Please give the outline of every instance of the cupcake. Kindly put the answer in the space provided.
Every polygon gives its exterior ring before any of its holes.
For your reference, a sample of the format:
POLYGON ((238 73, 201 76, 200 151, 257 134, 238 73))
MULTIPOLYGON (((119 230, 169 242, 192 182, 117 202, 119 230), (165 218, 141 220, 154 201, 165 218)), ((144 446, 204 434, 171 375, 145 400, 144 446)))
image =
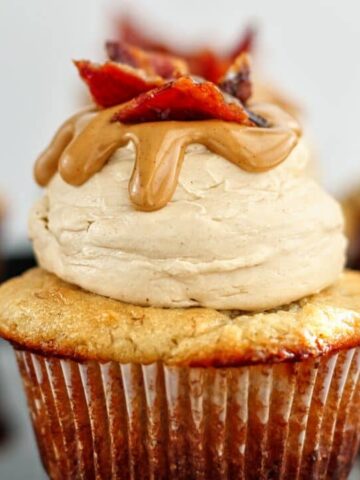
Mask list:
POLYGON ((81 61, 75 63, 96 104, 66 120, 35 165, 36 180, 47 188, 43 197, 31 211, 30 232, 39 266, 0 287, 0 334, 13 344, 26 392, 31 418, 44 467, 51 479, 345 479, 351 468, 360 438, 360 275, 343 271, 345 244, 340 206, 307 174, 308 151, 297 122, 275 105, 249 103, 251 87, 247 57, 239 58, 218 84, 189 76, 187 63, 168 55, 149 53, 122 44, 121 59, 103 64, 81 61))
POLYGON ((348 249, 347 253, 349 266, 354 269, 359 270, 360 266, 360 201, 359 188, 355 188, 342 198, 341 204, 342 206, 345 219, 345 231, 348 242, 348 249))

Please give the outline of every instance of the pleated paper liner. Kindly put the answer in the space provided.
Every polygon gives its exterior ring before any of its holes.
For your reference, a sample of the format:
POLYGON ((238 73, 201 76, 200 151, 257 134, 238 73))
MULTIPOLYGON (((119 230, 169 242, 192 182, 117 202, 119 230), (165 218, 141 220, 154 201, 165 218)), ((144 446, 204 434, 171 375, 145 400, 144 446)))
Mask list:
POLYGON ((215 369, 211 368, 167 367, 159 363, 148 365, 88 362, 83 363, 35 354, 18 350, 16 355, 26 390, 33 424, 43 463, 51 479, 62 480, 116 479, 157 480, 165 479, 206 480, 226 479, 257 480, 268 479, 295 480, 346 479, 359 446, 360 430, 360 347, 297 363, 215 369))

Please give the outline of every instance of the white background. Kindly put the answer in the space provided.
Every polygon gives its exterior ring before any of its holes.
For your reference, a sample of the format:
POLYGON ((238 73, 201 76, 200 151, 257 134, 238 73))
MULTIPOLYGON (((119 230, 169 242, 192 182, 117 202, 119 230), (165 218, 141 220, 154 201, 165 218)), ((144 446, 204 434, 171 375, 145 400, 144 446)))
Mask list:
POLYGON ((0 115, 1 149, 0 188, 7 200, 6 246, 9 251, 25 246, 27 213, 33 201, 40 193, 32 179, 32 166, 37 154, 46 144, 59 123, 75 110, 85 91, 71 63, 71 58, 89 58, 101 60, 103 41, 111 36, 111 13, 122 8, 137 13, 152 29, 188 46, 210 43, 223 47, 230 46, 242 27, 250 20, 256 20, 261 31, 258 63, 266 75, 305 105, 309 127, 319 151, 324 181, 328 188, 337 194, 360 179, 360 142, 359 121, 360 117, 359 4, 356 0, 306 0, 294 2, 286 0, 220 0, 136 0, 126 2, 105 0, 0 0, 0 54, 1 62, 0 115))

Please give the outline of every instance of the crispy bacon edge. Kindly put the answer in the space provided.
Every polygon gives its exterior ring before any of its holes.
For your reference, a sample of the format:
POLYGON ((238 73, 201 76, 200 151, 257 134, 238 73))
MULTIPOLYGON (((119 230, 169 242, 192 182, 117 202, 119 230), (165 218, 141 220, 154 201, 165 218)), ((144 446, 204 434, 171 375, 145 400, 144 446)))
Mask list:
POLYGON ((257 28, 253 25, 249 25, 241 35, 234 48, 223 55, 218 54, 211 48, 202 48, 189 52, 176 50, 164 42, 162 42, 148 34, 135 23, 130 14, 116 19, 116 25, 119 39, 146 50, 164 53, 176 56, 185 59, 189 65, 191 74, 198 75, 215 83, 223 76, 236 57, 242 53, 254 51, 257 34, 257 28))
POLYGON ((229 101, 216 85, 211 82, 194 80, 192 77, 187 76, 172 81, 164 85, 142 94, 127 103, 119 108, 119 112, 113 117, 113 121, 119 121, 123 123, 138 123, 154 121, 175 120, 189 120, 216 119, 238 123, 250 126, 256 125, 250 118, 249 114, 242 104, 238 100, 229 101))
POLYGON ((151 90, 164 84, 165 80, 161 77, 157 75, 153 76, 149 76, 145 74, 140 70, 130 66, 109 61, 103 64, 97 64, 84 60, 73 61, 81 77, 87 85, 95 102, 98 106, 106 108, 129 101, 140 94, 147 91, 151 90))
POLYGON ((170 79, 189 74, 189 70, 186 61, 182 59, 169 54, 155 51, 146 51, 140 48, 125 42, 119 41, 108 41, 105 45, 106 51, 109 59, 114 62, 123 63, 131 66, 135 68, 140 68, 150 75, 158 75, 165 79, 170 79))

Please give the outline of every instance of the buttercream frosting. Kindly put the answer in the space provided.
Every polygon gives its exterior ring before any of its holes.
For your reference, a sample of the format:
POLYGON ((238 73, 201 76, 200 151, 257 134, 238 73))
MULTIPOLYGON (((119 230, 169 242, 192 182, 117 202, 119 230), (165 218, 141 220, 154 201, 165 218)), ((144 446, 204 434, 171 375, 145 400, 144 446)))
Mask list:
POLYGON ((134 304, 173 307, 205 306, 218 309, 259 310, 280 306, 321 290, 335 281, 344 266, 345 239, 342 233, 343 221, 339 206, 306 172, 309 151, 301 139, 283 163, 263 173, 247 172, 201 145, 192 145, 187 148, 177 187, 171 200, 166 207, 156 211, 146 212, 135 209, 128 195, 128 185, 135 160, 135 151, 132 144, 119 148, 104 167, 79 187, 66 183, 57 172, 48 185, 44 196, 33 208, 30 220, 30 233, 40 265, 61 278, 96 293, 134 304))

